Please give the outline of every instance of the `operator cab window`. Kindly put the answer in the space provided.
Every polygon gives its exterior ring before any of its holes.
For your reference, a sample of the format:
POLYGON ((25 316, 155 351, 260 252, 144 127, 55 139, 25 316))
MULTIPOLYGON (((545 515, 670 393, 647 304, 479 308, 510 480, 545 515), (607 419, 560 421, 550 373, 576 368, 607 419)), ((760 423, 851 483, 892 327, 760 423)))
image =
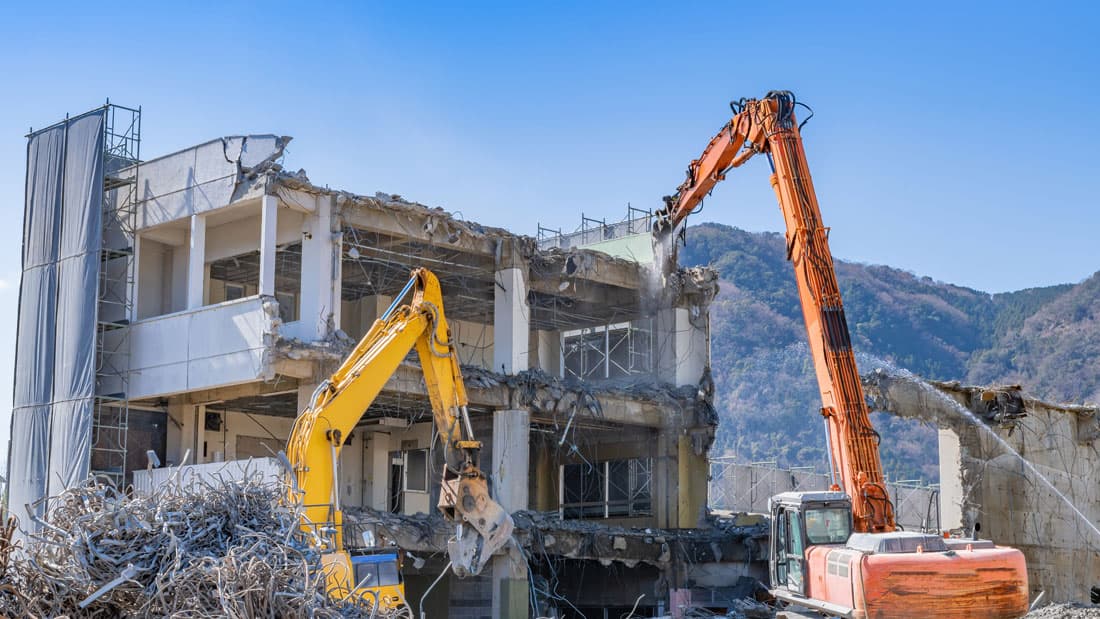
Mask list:
POLYGON ((388 561, 378 564, 378 584, 381 586, 391 586, 401 584, 398 568, 396 561, 388 561))
POLYGON ((851 534, 849 509, 841 508, 820 508, 816 509, 807 509, 805 513, 806 535, 810 544, 842 544, 846 543, 851 534))
POLYGON ((375 587, 379 586, 378 577, 378 564, 370 563, 360 563, 355 566, 355 577, 357 587, 366 588, 375 587))
POLYGON ((383 561, 363 562, 355 563, 354 568, 357 588, 391 586, 402 584, 396 558, 391 558, 383 561))

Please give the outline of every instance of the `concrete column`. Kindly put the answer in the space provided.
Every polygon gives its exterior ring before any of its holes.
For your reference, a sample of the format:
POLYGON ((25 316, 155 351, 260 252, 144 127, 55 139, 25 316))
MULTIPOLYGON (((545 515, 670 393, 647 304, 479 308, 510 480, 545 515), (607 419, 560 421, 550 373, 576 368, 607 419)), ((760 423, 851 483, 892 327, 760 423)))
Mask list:
POLYGON ((340 303, 338 273, 337 266, 339 262, 339 234, 332 231, 334 199, 321 195, 317 200, 315 214, 306 217, 303 223, 302 238, 302 257, 301 280, 299 298, 301 329, 293 334, 308 339, 322 339, 327 333, 329 324, 339 324, 340 303))
POLYGON ((679 528, 694 528, 700 526, 704 516, 707 499, 707 485, 709 474, 709 466, 706 453, 700 454, 695 453, 693 437, 689 434, 684 434, 678 437, 677 446, 677 466, 678 476, 677 499, 677 519, 679 528))
POLYGON ((138 320, 139 314, 139 304, 141 285, 141 270, 142 240, 140 234, 135 233, 133 238, 132 253, 132 276, 133 280, 132 285, 129 313, 127 318, 131 325, 138 320))
POLYGON ((494 497, 509 513, 528 509, 528 494, 530 443, 530 413, 526 410, 497 410, 493 415, 492 458, 492 477, 494 497))
MULTIPOLYGON (((530 413, 526 410, 497 410, 493 415, 492 452, 492 489, 494 497, 508 513, 528 509, 530 446, 530 413)), ((493 618, 527 617, 529 593, 526 562, 516 549, 510 546, 505 554, 494 556, 491 563, 493 586, 493 618)))
POLYGON ((278 198, 270 195, 264 195, 261 200, 261 232, 259 245, 260 249, 260 261, 258 290, 261 295, 273 296, 275 292, 275 276, 277 225, 278 198))
POLYGON ((939 429, 938 434, 938 446, 940 489, 939 503, 940 515, 940 521, 939 525, 942 530, 951 530, 961 528, 963 524, 963 505, 965 494, 962 479, 961 448, 959 436, 953 431, 948 429, 939 429))
POLYGON ((497 271, 495 275, 493 370, 511 374, 528 369, 529 359, 529 328, 530 315, 527 303, 527 289, 525 269, 509 267, 497 271))
POLYGON ((205 275, 206 215, 192 215, 190 222, 190 245, 188 261, 187 282, 187 309, 195 309, 204 306, 205 275))
POLYGON ((657 433, 657 446, 654 458, 651 483, 652 487, 652 499, 656 526, 660 528, 676 528, 679 522, 678 515, 678 507, 679 503, 677 487, 679 475, 678 464, 678 439, 676 430, 662 429, 657 433))
POLYGON ((660 380, 679 386, 698 384, 705 368, 709 363, 709 329, 705 326, 707 318, 703 316, 696 317, 693 324, 692 308, 673 307, 660 310, 657 317, 655 335, 657 347, 657 373, 660 380))

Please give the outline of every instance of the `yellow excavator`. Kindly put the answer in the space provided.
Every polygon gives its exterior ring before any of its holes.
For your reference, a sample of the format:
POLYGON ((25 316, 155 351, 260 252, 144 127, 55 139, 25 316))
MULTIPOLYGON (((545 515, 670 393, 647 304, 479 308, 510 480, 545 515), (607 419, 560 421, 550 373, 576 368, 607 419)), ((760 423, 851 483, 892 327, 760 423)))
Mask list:
POLYGON ((450 330, 444 315, 440 285, 434 273, 418 268, 384 314, 375 322, 334 374, 314 391, 308 408, 298 416, 288 441, 287 454, 295 483, 292 500, 302 500, 304 508, 302 527, 322 549, 328 595, 340 599, 359 598, 382 610, 406 606, 395 553, 349 553, 344 537, 345 530, 338 492, 338 462, 343 443, 414 346, 418 354, 445 460, 438 506, 447 519, 456 523, 456 533, 447 545, 452 570, 459 576, 479 574, 492 554, 509 542, 514 524, 509 514, 489 495, 487 479, 479 467, 481 442, 475 441, 467 408, 468 400, 450 330), (401 306, 401 302, 411 294, 411 301, 401 306))

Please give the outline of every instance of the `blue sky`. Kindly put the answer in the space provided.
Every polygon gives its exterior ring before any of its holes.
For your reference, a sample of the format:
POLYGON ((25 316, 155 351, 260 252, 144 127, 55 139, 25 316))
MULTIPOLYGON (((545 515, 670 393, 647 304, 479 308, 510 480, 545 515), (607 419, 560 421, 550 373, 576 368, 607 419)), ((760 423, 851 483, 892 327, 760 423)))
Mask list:
MULTIPOLYGON (((817 111, 803 133, 835 254, 844 259, 889 264, 938 279, 992 292, 1081 280, 1100 268, 1097 144, 1100 139, 1099 10, 1090 3, 771 3, 555 3, 551 9, 520 3, 411 3, 330 5, 218 2, 104 9, 95 3, 28 3, 0 8, 0 210, 8 224, 0 228, 0 334, 0 375, 11 376, 19 272, 26 132, 103 103, 104 99, 144 108, 143 156, 151 157, 229 133, 270 132, 294 136, 285 164, 305 168, 314 182, 365 193, 383 190, 458 212, 469 219, 534 235, 537 223, 569 230, 579 225, 580 214, 617 220, 628 204, 651 209, 682 180, 683 170, 728 117, 728 100, 788 88, 817 111)), ((753 230, 782 229, 763 162, 753 162, 721 184, 693 221, 717 221, 753 230)), ((0 381, 0 403, 10 404, 10 381, 0 381)))

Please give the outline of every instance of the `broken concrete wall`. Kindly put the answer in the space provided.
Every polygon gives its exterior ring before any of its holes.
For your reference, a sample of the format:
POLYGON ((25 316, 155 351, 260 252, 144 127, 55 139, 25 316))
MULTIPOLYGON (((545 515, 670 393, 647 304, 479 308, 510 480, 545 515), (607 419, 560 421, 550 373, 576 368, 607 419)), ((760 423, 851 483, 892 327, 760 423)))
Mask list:
POLYGON ((980 537, 1020 549, 1026 556, 1032 598, 1044 590, 1049 601, 1087 601, 1090 587, 1100 584, 1100 533, 1095 528, 1100 519, 1100 440, 1100 412, 1097 408, 1049 404, 1028 396, 1018 387, 968 387, 953 383, 926 382, 914 377, 896 377, 877 371, 863 380, 874 409, 931 422, 941 428, 940 450, 941 482, 944 526, 968 534, 977 531, 980 537))

